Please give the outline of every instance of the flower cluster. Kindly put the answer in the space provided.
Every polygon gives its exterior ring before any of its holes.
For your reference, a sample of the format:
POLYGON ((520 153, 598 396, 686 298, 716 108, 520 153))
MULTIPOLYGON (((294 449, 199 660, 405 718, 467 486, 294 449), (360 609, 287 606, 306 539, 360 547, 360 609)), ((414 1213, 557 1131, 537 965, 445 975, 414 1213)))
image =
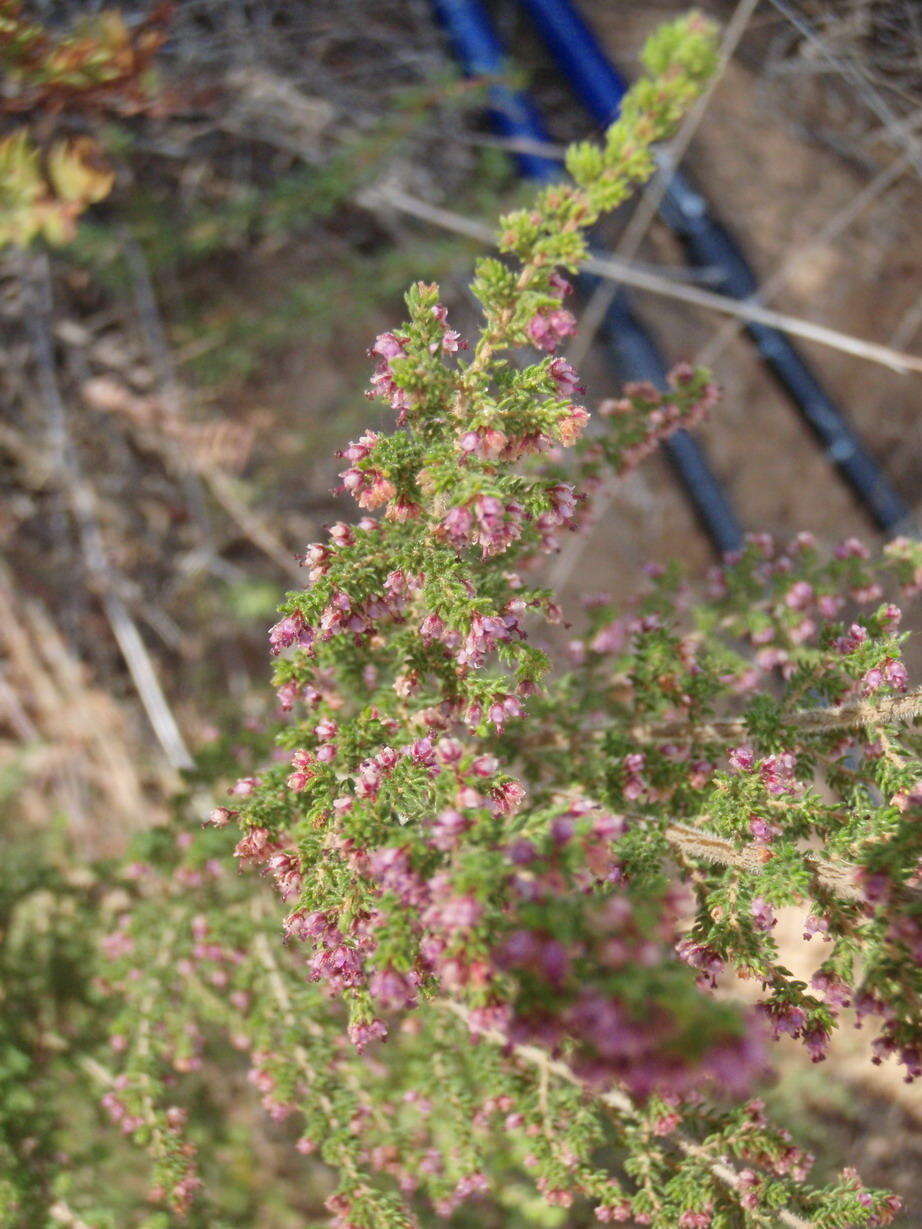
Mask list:
POLYGON ((621 398, 603 402, 598 413, 607 420, 605 433, 598 445, 598 453, 604 456, 606 464, 622 475, 635 468, 678 428, 692 429, 702 421, 718 401, 717 387, 688 364, 678 364, 670 374, 668 390, 662 391, 648 383, 633 383, 626 385, 621 398))
POLYGON ((874 1058, 898 1057, 913 1076, 920 1067, 920 785, 906 727, 920 712, 900 661, 899 613, 883 586, 920 587, 918 549, 897 540, 878 567, 851 541, 827 559, 807 535, 784 548, 759 535, 711 575, 707 600, 698 603, 673 572, 651 568, 649 585, 628 610, 599 594, 570 616, 567 666, 553 647, 563 615, 539 570, 562 533, 579 528, 584 491, 605 468, 629 470, 670 431, 695 423, 715 399, 706 373, 678 367, 666 392, 632 386, 589 437, 578 374, 556 350, 573 329, 566 278, 585 254, 584 230, 652 172, 651 144, 667 136, 714 66, 713 32, 696 16, 664 27, 645 51, 648 69, 600 146, 579 144, 566 156, 571 182, 546 188, 533 206, 502 219, 499 258, 481 259, 473 286, 484 324, 469 344, 451 327, 437 287, 419 283, 407 293, 408 323, 375 339, 371 392, 397 414, 394 432, 366 432, 343 450, 342 491, 355 499, 360 519, 336 524, 304 553, 305 587, 288 595, 269 635, 280 714, 275 754, 229 786, 229 804, 212 809, 208 830, 138 864, 101 955, 100 989, 121 1006, 114 1022, 108 1111, 155 1154, 158 1190, 180 1212, 196 1194, 197 1178, 174 1091, 202 1067, 205 1037, 219 1027, 248 1059, 251 1083, 271 1120, 298 1123, 292 1149, 337 1171, 339 1185, 326 1204, 336 1227, 414 1226, 420 1205, 445 1218, 467 1200, 492 1200, 505 1209, 526 1175, 550 1211, 582 1205, 599 1220, 688 1229, 734 1224, 888 1224, 897 1210, 891 1196, 866 1190, 852 1171, 825 1189, 809 1185, 810 1160, 751 1098, 778 1034, 796 1035, 819 1060, 844 1012, 875 1021, 874 1058), (820 961, 808 985, 789 974, 776 937, 780 909, 799 909, 820 961), (733 1004, 734 975, 762 987, 754 1010, 733 1004), (235 826, 237 875, 213 852, 235 826))
MULTIPOLYGON (((649 1033, 574 982, 567 1020, 550 1015, 569 982, 564 942, 520 928, 508 932, 496 955, 497 965, 522 967, 543 991, 517 1023, 502 1014, 464 1007, 457 997, 428 997, 414 979, 394 968, 375 970, 368 985, 382 1013, 412 1013, 412 1027, 397 1028, 374 1053, 362 1053, 384 1035, 374 1020, 352 1026, 347 1041, 333 999, 358 973, 328 917, 296 911, 286 923, 292 943, 280 947, 268 881, 228 873, 228 831, 208 831, 170 844, 146 838, 108 907, 116 940, 103 943, 97 985, 116 1011, 108 1049, 90 1064, 107 1117, 154 1156, 154 1177, 146 1202, 182 1218, 193 1208, 203 1224, 220 1221, 219 1192, 201 1186, 193 1138, 201 1142, 207 1121, 196 1089, 203 1076, 203 1040, 221 1033, 247 1064, 246 1084, 295 1157, 339 1170, 342 1184, 325 1202, 333 1226, 416 1225, 406 1201, 427 1200, 437 1217, 447 1217, 467 1203, 504 1202, 526 1173, 550 1208, 586 1207, 599 1222, 708 1226, 731 1214, 756 1223, 783 1201, 806 1220, 836 1217, 850 1224, 885 1224, 899 1207, 891 1196, 866 1189, 851 1169, 825 1189, 810 1185, 811 1156, 767 1120, 761 1101, 743 1098, 738 1105, 670 1092, 628 1098, 612 1080, 613 1060, 637 1062, 663 1087, 662 1035, 654 1018, 649 1033), (596 1043, 591 1063, 552 1059, 552 1049, 563 1026, 596 1043), (614 1169, 637 1176, 625 1183, 594 1159, 602 1144, 619 1158, 614 1169), (740 1165, 728 1186, 726 1155, 740 1165), (321 986, 312 974, 322 959, 321 986)), ((623 970, 659 960, 682 908, 682 891, 674 887, 645 917, 616 895, 599 902, 592 959, 623 970)), ((580 807, 551 826, 562 849, 592 832, 610 839, 620 826, 610 815, 579 825, 591 812, 580 807)), ((458 934, 479 921, 473 900, 454 895, 439 902, 433 925, 458 934)), ((405 861, 397 855, 375 858, 377 875, 394 893, 413 890, 405 861)), ((746 1063, 732 1043, 723 1053, 705 1052, 717 1076, 737 1088, 746 1063)), ((527 837, 514 857, 523 874, 540 860, 527 837)), ((457 819, 446 814, 439 825, 457 848, 457 819)))

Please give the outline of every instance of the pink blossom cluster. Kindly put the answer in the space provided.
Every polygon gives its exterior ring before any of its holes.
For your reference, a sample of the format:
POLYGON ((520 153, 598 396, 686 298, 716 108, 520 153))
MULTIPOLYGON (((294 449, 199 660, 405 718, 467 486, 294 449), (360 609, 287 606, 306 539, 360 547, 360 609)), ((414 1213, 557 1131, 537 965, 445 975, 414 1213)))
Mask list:
MULTIPOLYGON (((489 922, 484 903, 468 891, 458 891, 449 869, 421 874, 407 848, 392 845, 368 852, 341 838, 333 846, 378 897, 378 905, 355 916, 344 932, 329 911, 297 909, 285 921, 288 935, 311 944, 310 975, 338 993, 364 985, 382 1013, 403 1012, 415 1005, 420 985, 433 977, 449 995, 478 990, 485 1004, 472 1013, 472 1027, 502 1028, 513 1041, 539 1043, 554 1051, 567 1040, 577 1045, 575 1064, 582 1078, 595 1084, 616 1078, 644 1097, 654 1090, 684 1093, 712 1079, 733 1087, 746 1085, 761 1062, 758 1044, 743 1037, 717 1037, 708 1052, 690 1065, 672 1039, 675 1024, 666 1003, 639 1016, 603 984, 631 967, 667 960, 674 944, 675 904, 666 909, 652 936, 634 917, 630 896, 618 893, 600 908, 589 904, 580 939, 572 949, 551 934, 514 924, 487 960, 482 955, 481 927, 489 922), (408 971, 380 965, 377 951, 394 902, 417 936, 416 962, 408 971), (542 986, 536 1007, 526 998, 510 1001, 500 986, 509 975, 523 986, 542 986)), ((511 842, 507 851, 510 918, 540 903, 549 907, 566 882, 582 892, 603 881, 616 886, 622 877, 614 844, 625 829, 625 820, 578 802, 550 822, 544 850, 524 838, 511 842)), ((484 808, 498 815, 514 814, 525 798, 520 783, 493 776, 498 766, 493 757, 481 756, 465 764, 460 744, 454 739, 425 737, 399 750, 384 747, 358 767, 354 797, 365 802, 376 800, 385 779, 405 759, 428 773, 454 773, 457 803, 435 814, 427 839, 437 853, 451 854, 484 808)), ((264 853, 270 873, 297 874, 292 862, 263 830, 251 830, 244 839, 244 853, 253 859, 264 853)), ((350 1030, 360 1048, 386 1033, 383 1019, 367 1019, 350 1030)), ((287 879, 280 888, 288 896, 287 879)))
MULTIPOLYGON (((397 381, 393 367, 394 361, 409 358, 410 337, 405 334, 385 331, 377 337, 369 352, 377 361, 371 380, 369 395, 384 398, 398 413, 398 424, 404 423, 407 412, 414 406, 412 396, 397 381)), ((427 347, 428 353, 433 356, 439 353, 451 355, 468 348, 468 344, 457 331, 449 327, 446 306, 436 303, 430 310, 430 317, 436 328, 436 336, 427 347)))
POLYGON ((126 1074, 115 1076, 112 1088, 102 1096, 101 1104, 111 1121, 117 1125, 124 1134, 131 1135, 151 1126, 161 1142, 161 1149, 173 1162, 170 1188, 157 1185, 149 1191, 148 1198, 154 1202, 168 1202, 175 1213, 183 1218, 188 1212, 193 1200, 203 1185, 196 1168, 196 1149, 194 1144, 180 1137, 187 1120, 187 1111, 180 1106, 169 1106, 161 1116, 153 1117, 151 1112, 133 1112, 125 1102, 130 1100, 140 1104, 141 1098, 126 1074))
POLYGON ((372 431, 366 431, 357 442, 350 443, 339 455, 350 462, 349 467, 338 475, 342 480, 342 489, 354 497, 361 508, 371 510, 389 503, 396 495, 396 488, 383 473, 372 465, 364 464, 373 453, 380 436, 372 431))
POLYGON ((369 396, 384 398, 398 413, 400 423, 411 406, 411 401, 405 390, 395 381, 392 365, 393 359, 402 359, 407 357, 407 338, 397 333, 385 332, 378 336, 368 354, 378 360, 370 383, 369 396))
POLYGON ((897 692, 902 693, 906 691, 908 686, 908 673, 903 662, 893 658, 887 658, 881 665, 873 667, 864 673, 861 680, 861 690, 863 695, 871 695, 886 686, 897 692))
MULTIPOLYGON (((665 897, 655 928, 635 914, 630 894, 618 890, 599 905, 587 902, 579 941, 570 947, 552 932, 519 926, 510 930, 494 952, 499 968, 514 974, 528 992, 516 1001, 504 1028, 513 1040, 540 1045, 554 1054, 567 1038, 576 1048, 569 1059, 582 1078, 591 1084, 606 1084, 615 1079, 643 1098, 655 1089, 661 1094, 682 1095, 714 1079, 738 1088, 747 1085, 763 1061, 758 1036, 714 1037, 710 1048, 690 1066, 672 1040, 675 1024, 668 1005, 649 1003, 641 1017, 625 1004, 615 989, 619 975, 632 968, 653 966, 667 958, 676 945, 680 897, 665 897)), ((576 886, 602 882, 618 885, 622 872, 612 843, 625 831, 625 820, 580 804, 551 822, 548 845, 543 851, 522 839, 510 846, 509 855, 517 870, 511 888, 526 910, 543 903, 549 910, 563 880, 562 868, 579 848, 576 886)))
MULTIPOLYGON (((472 544, 479 545, 484 558, 503 553, 520 538, 531 519, 519 502, 512 500, 504 501, 494 496, 485 495, 477 497, 467 504, 450 508, 441 521, 440 532, 443 538, 460 548, 472 544)), ((554 531, 572 526, 577 504, 575 493, 568 484, 558 483, 549 487, 547 494, 548 510, 540 515, 535 522, 546 550, 553 549, 555 544, 554 531)))
POLYGON ((769 1027, 773 1038, 777 1039, 784 1034, 801 1039, 815 1063, 824 1060, 827 1054, 830 1036, 828 1028, 818 1025, 810 1025, 806 1011, 801 1007, 776 998, 770 1001, 757 1004, 756 1009, 769 1027))
POLYGON ((480 546, 484 558, 502 553, 522 535, 526 522, 526 514, 522 505, 514 500, 504 501, 492 495, 477 496, 470 504, 450 508, 441 521, 440 531, 443 537, 457 547, 475 544, 480 546))
MULTIPOLYGON (((543 429, 521 430, 515 434, 507 423, 504 430, 493 425, 476 427, 463 432, 457 440, 457 447, 462 457, 487 462, 499 462, 512 463, 526 456, 544 453, 558 454, 560 445, 567 448, 580 439, 590 418, 589 410, 570 401, 547 415, 551 419, 543 429)), ((570 376, 561 374, 560 380, 554 380, 557 387, 569 387, 574 383, 570 376)), ((556 358, 555 363, 573 372, 565 360, 556 358)))
POLYGON ((647 382, 628 383, 621 398, 603 402, 598 411, 614 431, 618 444, 617 471, 623 474, 634 469, 657 449, 663 441, 680 428, 692 429, 703 421, 717 403, 720 394, 715 384, 705 383, 692 400, 687 399, 686 390, 692 386, 696 373, 688 364, 678 364, 670 374, 670 391, 664 392, 647 382))
MULTIPOLYGON (((290 647, 297 646, 312 654, 316 643, 327 641, 338 635, 361 636, 374 633, 382 620, 401 618, 405 608, 422 587, 425 578, 396 569, 387 574, 380 594, 356 601, 343 588, 334 589, 316 624, 309 626, 299 610, 287 615, 270 629, 269 637, 272 653, 277 654, 290 647)), ((284 707, 290 707, 300 690, 292 683, 280 697, 284 707)), ((302 689, 304 699, 320 701, 324 694, 314 690, 302 689)), ((375 522, 359 525, 367 532, 375 522)))
POLYGON ((255 1049, 251 1055, 251 1066, 247 1073, 247 1079, 260 1093, 262 1106, 273 1121, 279 1123, 283 1122, 297 1111, 297 1105, 288 1096, 281 1096, 277 1074, 272 1071, 275 1057, 270 1051, 255 1049))
MULTIPOLYGON (((745 773, 756 770, 767 793, 773 798, 795 793, 800 789, 795 776, 796 758, 791 752, 783 752, 769 755, 757 762, 754 750, 750 745, 745 744, 732 749, 728 755, 729 766, 736 772, 745 773)), ((756 823, 752 833, 762 840, 771 840, 771 826, 766 821, 756 818, 749 823, 756 823)))
MULTIPOLYGON (((572 335, 576 328, 576 320, 572 313, 561 307, 543 308, 533 316, 526 327, 526 332, 529 339, 538 349, 554 352, 565 338, 572 335)), ((551 291, 561 301, 572 292, 572 285, 556 272, 551 275, 551 291)))

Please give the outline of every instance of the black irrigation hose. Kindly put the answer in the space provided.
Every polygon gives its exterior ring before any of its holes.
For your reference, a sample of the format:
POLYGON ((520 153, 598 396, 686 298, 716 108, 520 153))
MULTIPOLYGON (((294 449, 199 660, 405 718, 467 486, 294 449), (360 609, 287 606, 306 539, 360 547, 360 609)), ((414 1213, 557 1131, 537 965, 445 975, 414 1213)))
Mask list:
MULTIPOLYGON (((775 378, 821 443, 847 483, 879 528, 891 532, 907 517, 907 508, 855 432, 788 337, 778 329, 749 321, 745 327, 775 378)), ((617 115, 627 86, 570 0, 520 0, 572 90, 597 122, 607 126, 617 115)), ((718 271, 721 279, 713 288, 739 300, 758 297, 758 282, 738 243, 714 216, 707 201, 683 174, 673 171, 660 210, 663 219, 682 240, 690 263, 718 271)))
MULTIPOLYGON (((722 554, 738 549, 742 543, 742 530, 728 498, 710 466, 702 448, 688 432, 679 429, 662 444, 701 523, 717 551, 722 554)), ((434 7, 447 31, 456 54, 465 71, 472 75, 499 78, 508 73, 507 55, 480 0, 433 0, 434 7)), ((661 389, 666 387, 667 368, 656 344, 631 309, 626 293, 620 290, 610 306, 600 328, 608 343, 607 353, 623 379, 648 381, 661 389)), ((527 143, 545 143, 550 141, 539 110, 526 95, 497 80, 489 90, 494 128, 503 135, 527 143)), ((521 177, 547 183, 562 177, 561 166, 537 153, 521 152, 516 155, 521 177)), ((597 280, 583 275, 578 280, 581 291, 590 291, 597 280)))

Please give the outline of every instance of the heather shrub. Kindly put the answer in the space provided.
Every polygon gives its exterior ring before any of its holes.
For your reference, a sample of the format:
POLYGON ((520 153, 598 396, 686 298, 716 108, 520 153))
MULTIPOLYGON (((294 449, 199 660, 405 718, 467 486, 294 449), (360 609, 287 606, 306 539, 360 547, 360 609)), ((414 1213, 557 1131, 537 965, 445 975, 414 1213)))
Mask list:
MULTIPOLYGON (((635 466, 669 431, 696 423, 717 400, 706 372, 678 366, 666 390, 630 385, 590 432, 578 375, 557 350, 575 326, 566 278, 585 253, 585 229, 652 173, 651 145, 667 136, 714 66, 713 32, 695 16, 663 27, 645 49, 646 70, 602 144, 577 144, 566 156, 570 177, 500 222, 499 257, 479 260, 472 288, 484 315, 479 335, 465 340, 451 325, 436 286, 417 284, 407 294, 408 321, 375 339, 370 393, 397 413, 393 433, 367 432, 343 450, 342 484, 361 511, 304 552, 305 586, 287 596, 270 637, 280 721, 201 829, 192 814, 228 762, 203 763, 174 827, 146 835, 134 861, 97 888, 105 933, 80 1013, 110 1022, 106 1048, 66 1033, 59 1044, 91 1048, 81 1065, 114 1127, 150 1153, 154 1186, 121 1223, 238 1223, 222 1203, 220 1116, 201 1088, 235 1071, 234 1050, 245 1056, 249 1082, 296 1152, 322 1161, 330 1224, 362 1226, 620 1222, 660 1227, 888 1224, 899 1205, 848 1170, 827 1186, 810 1182, 811 1160, 757 1098, 778 1035, 794 1036, 821 1062, 834 1028, 857 1021, 869 1035, 870 1061, 902 1062, 909 1080, 920 1074, 920 783, 911 726, 921 707, 901 660, 900 610, 888 597, 920 586, 918 547, 899 539, 876 562, 852 539, 827 556, 806 533, 785 547, 756 535, 696 593, 674 570, 650 568, 645 593, 626 608, 601 592, 565 613, 541 580, 545 557, 587 521, 594 484, 635 466), (778 909, 800 909, 804 937, 823 957, 809 984, 787 970, 774 935, 778 909), (731 992, 737 977, 761 988, 752 1008, 731 992)), ((93 1224, 114 1224, 102 1198, 59 1173, 50 1148, 40 1163, 43 1189, 93 1224)), ((25 1200, 10 1177, 10 1224, 25 1200)))

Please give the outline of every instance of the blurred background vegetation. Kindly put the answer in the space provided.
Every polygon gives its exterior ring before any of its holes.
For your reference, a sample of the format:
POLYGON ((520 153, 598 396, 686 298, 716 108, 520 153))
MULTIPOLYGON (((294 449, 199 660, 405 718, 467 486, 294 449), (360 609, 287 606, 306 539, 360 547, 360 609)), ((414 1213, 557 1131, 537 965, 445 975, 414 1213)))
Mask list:
MULTIPOLYGON (((187 0, 171 7, 124 2, 115 14, 94 4, 49 0, 21 6, 1 2, 0 34, 27 18, 59 55, 52 76, 36 77, 29 44, 6 42, 0 64, 0 227, 22 240, 22 209, 42 207, 37 243, 0 249, 0 824, 5 850, 0 899, 4 996, 0 1096, 31 1098, 28 1114, 40 1112, 41 1088, 24 1091, 17 1054, 34 1056, 37 1019, 80 1012, 82 911, 106 906, 95 892, 101 867, 170 815, 189 748, 215 770, 248 763, 268 701, 265 631, 283 587, 300 582, 296 556, 320 529, 349 510, 335 493, 335 449, 386 415, 364 400, 370 339, 401 319, 401 290, 414 278, 440 281, 453 318, 475 325, 465 288, 473 243, 413 220, 380 202, 388 185, 473 218, 489 218, 522 196, 511 157, 483 114, 487 83, 461 78, 427 1, 187 0), (42 188, 30 187, 32 149, 45 169, 42 188)), ((922 24, 911 0, 802 0, 785 13, 767 0, 758 7, 711 100, 688 161, 764 276, 788 268, 778 307, 858 336, 913 351, 921 329, 918 153, 922 96, 922 24), (856 213, 854 199, 872 183, 881 185, 856 213)), ((784 536, 809 528, 824 542, 874 533, 743 340, 713 343, 721 322, 697 310, 638 295, 638 303, 672 361, 709 351, 726 399, 704 432, 709 450, 748 527, 784 536)), ((811 1069, 791 1048, 771 1095, 829 1168, 847 1158, 868 1180, 910 1197, 907 1225, 919 1224, 922 1102, 895 1074, 865 1066, 844 1042, 825 1068, 811 1069)), ((565 597, 601 587, 630 596, 642 562, 681 557, 693 578, 704 575, 710 553, 662 460, 628 478, 568 576, 565 597)), ((312 1224, 325 1190, 244 1093, 242 1068, 234 1088, 202 1078, 201 1098, 225 1125, 221 1147, 236 1183, 221 1196, 228 1225, 312 1224), (283 1210, 295 1187, 300 1220, 283 1210)), ((839 352, 804 346, 908 504, 920 490, 918 382, 839 352)), ((562 141, 589 131, 511 0, 489 6, 562 141)), ((585 0, 582 7, 618 63, 629 71, 645 34, 678 7, 663 0, 585 0)), ((76 1099, 64 1149, 72 1157, 74 1190, 93 1150, 98 1110, 76 1099)), ((680 264, 675 239, 655 223, 639 256, 658 267, 680 264)), ((127 1145, 104 1162, 113 1188, 126 1190, 125 1225, 136 1191, 127 1145)), ((530 1206, 489 1224, 564 1224, 566 1213, 530 1206)), ((615 393, 605 365, 588 355, 588 405, 615 393)), ((699 6, 725 22, 735 6, 710 0, 699 6)), ((626 220, 612 220, 612 245, 626 220)))

